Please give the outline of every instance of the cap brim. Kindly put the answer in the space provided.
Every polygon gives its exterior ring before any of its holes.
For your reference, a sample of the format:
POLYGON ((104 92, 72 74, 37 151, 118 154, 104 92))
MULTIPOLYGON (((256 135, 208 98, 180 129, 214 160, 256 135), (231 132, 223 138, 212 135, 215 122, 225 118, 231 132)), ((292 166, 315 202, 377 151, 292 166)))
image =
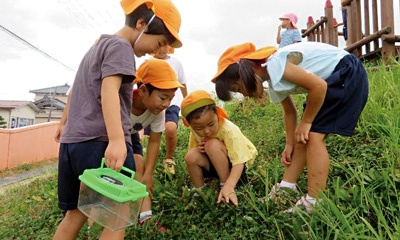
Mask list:
MULTIPOLYGON (((257 60, 266 59, 277 50, 275 47, 265 47, 244 56, 239 59, 250 59, 257 60)), ((217 78, 227 69, 229 65, 228 66, 224 66, 224 67, 219 69, 216 75, 212 78, 211 82, 215 83, 217 78)))
POLYGON ((224 67, 219 69, 216 75, 212 78, 211 82, 215 83, 217 78, 224 72, 229 65, 228 66, 224 66, 224 67))
POLYGON ((162 82, 155 82, 149 83, 153 86, 160 89, 168 89, 181 88, 185 88, 182 84, 177 81, 166 81, 162 82))
POLYGON ((182 43, 178 35, 178 33, 175 28, 174 28, 168 23, 164 21, 164 23, 167 28, 172 35, 175 39, 175 41, 169 44, 170 46, 174 48, 178 48, 182 47, 182 43))

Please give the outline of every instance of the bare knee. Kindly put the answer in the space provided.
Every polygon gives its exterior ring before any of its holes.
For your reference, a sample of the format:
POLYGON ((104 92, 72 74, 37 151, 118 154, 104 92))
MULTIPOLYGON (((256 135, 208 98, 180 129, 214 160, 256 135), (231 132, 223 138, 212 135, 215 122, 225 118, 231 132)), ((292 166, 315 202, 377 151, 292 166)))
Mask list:
POLYGON ((177 124, 176 126, 175 122, 167 122, 165 126, 165 136, 169 138, 171 138, 177 135, 177 124))
POLYGON ((187 166, 199 165, 198 164, 198 163, 202 153, 197 149, 192 149, 186 154, 185 158, 185 162, 187 166))
POLYGON ((226 147, 224 143, 218 139, 209 139, 205 144, 205 152, 209 155, 214 155, 212 154, 216 153, 220 154, 222 152, 226 155, 227 155, 227 151, 226 147))
POLYGON ((307 147, 314 145, 324 145, 325 143, 324 141, 327 134, 321 133, 310 132, 309 137, 308 144, 307 142, 307 147))
POLYGON ((144 163, 143 156, 139 154, 134 154, 135 165, 136 169, 136 175, 137 177, 141 177, 144 173, 145 169, 145 165, 144 163))

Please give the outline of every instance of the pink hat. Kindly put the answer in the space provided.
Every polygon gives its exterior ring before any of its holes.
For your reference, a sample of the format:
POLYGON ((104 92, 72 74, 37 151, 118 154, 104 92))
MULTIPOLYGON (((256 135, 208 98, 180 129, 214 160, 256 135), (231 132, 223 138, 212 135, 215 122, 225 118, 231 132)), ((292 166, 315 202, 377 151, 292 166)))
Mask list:
POLYGON ((284 14, 284 15, 278 19, 282 20, 285 19, 289 19, 293 27, 297 28, 297 24, 298 18, 296 14, 292 13, 286 13, 288 14, 284 14))

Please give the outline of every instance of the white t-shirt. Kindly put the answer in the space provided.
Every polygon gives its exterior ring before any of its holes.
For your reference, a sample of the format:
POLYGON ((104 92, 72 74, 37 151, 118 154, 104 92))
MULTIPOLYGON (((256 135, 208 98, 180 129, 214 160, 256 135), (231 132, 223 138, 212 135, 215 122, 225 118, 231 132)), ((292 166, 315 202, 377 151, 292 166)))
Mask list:
MULTIPOLYGON (((176 74, 178 81, 182 84, 186 84, 186 79, 182 64, 181 63, 177 58, 171 56, 170 55, 168 59, 162 59, 165 61, 172 67, 176 74)), ((179 107, 180 107, 183 97, 182 93, 180 89, 177 89, 176 93, 175 91, 175 96, 171 102, 170 106, 175 105, 179 107)), ((155 57, 153 57, 149 59, 153 59, 155 57)))
POLYGON ((130 116, 130 120, 132 127, 132 133, 136 133, 150 125, 150 129, 154 132, 158 133, 159 132, 163 132, 165 129, 165 110, 160 113, 157 115, 153 114, 148 110, 146 110, 142 115, 138 116, 135 115, 131 113, 130 116))

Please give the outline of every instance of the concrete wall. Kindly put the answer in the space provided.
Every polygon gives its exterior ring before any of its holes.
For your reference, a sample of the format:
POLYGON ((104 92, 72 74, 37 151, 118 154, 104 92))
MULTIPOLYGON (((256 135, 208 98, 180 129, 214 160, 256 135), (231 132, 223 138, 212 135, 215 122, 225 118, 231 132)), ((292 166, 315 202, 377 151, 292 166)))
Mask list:
POLYGON ((54 139, 54 135, 59 124, 60 123, 50 122, 14 129, 8 129, 6 130, 0 129, 0 170, 9 169, 23 165, 38 162, 49 159, 58 157, 59 145, 54 139))

